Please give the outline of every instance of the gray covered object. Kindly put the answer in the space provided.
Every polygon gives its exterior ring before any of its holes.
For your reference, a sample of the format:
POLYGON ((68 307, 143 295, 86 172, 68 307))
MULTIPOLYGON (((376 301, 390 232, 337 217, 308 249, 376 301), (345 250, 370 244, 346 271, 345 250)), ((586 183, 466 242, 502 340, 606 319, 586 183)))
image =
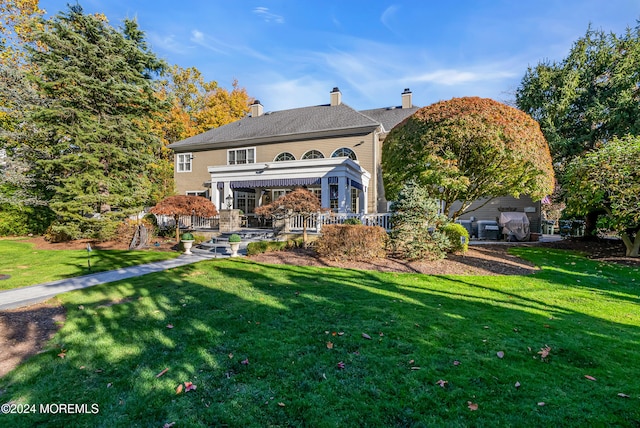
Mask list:
POLYGON ((501 212, 499 220, 499 224, 502 228, 502 233, 506 236, 512 237, 519 241, 524 241, 529 239, 530 233, 530 223, 527 215, 523 212, 501 212))

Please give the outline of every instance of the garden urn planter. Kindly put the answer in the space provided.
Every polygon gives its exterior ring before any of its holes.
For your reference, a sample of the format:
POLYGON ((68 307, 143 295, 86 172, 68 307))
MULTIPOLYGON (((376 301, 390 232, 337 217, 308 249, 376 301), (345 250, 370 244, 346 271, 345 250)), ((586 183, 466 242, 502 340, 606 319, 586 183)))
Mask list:
POLYGON ((182 243, 184 248, 184 254, 189 255, 193 254, 191 251, 191 250, 194 240, 181 240, 182 243))

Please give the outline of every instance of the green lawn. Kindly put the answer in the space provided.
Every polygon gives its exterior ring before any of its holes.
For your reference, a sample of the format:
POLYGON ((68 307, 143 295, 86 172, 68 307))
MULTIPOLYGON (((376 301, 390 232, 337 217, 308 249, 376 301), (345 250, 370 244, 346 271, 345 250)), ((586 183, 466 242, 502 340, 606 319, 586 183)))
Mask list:
POLYGON ((258 264, 243 260, 215 260, 61 295, 69 317, 47 350, 0 379, 0 401, 33 405, 57 403, 87 404, 87 410, 98 409, 96 414, 30 414, 0 415, 2 426, 36 426, 159 427, 175 421, 175 426, 311 426, 315 427, 362 426, 638 426, 640 422, 640 275, 638 269, 595 262, 566 252, 523 247, 514 251, 543 267, 532 276, 432 276, 258 264), (176 394, 177 386, 191 381, 197 389, 176 394))
POLYGON ((10 275, 10 279, 0 280, 0 290, 4 290, 67 278, 147 263, 177 257, 179 253, 152 251, 93 250, 90 254, 91 272, 88 268, 88 250, 36 250, 32 244, 19 240, 12 240, 2 239, 0 243, 0 275, 10 275))

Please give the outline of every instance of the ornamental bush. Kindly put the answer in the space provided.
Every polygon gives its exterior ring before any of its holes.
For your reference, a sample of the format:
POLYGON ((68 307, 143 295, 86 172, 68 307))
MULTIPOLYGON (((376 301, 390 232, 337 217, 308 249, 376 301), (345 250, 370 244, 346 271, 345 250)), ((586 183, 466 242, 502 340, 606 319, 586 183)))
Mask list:
POLYGON ((447 249, 448 252, 457 253, 465 253, 468 249, 469 238, 469 234, 466 228, 460 224, 456 223, 447 223, 440 227, 440 229, 447 237, 450 243, 449 247, 447 249), (464 238, 464 245, 462 242, 462 238, 464 238))
POLYGON ((448 222, 447 217, 439 213, 439 202, 429 197, 427 189, 412 180, 404 185, 398 195, 398 199, 391 206, 392 214, 391 221, 392 225, 391 242, 394 253, 398 257, 409 260, 425 259, 430 260, 440 259, 444 257, 447 249, 450 245, 449 240, 446 235, 438 229, 440 225, 448 222))
POLYGON ((316 250, 320 256, 335 260, 367 260, 386 257, 386 249, 388 238, 386 231, 382 228, 378 226, 350 225, 343 224, 339 225, 329 225, 323 226, 321 235, 317 241, 316 250))

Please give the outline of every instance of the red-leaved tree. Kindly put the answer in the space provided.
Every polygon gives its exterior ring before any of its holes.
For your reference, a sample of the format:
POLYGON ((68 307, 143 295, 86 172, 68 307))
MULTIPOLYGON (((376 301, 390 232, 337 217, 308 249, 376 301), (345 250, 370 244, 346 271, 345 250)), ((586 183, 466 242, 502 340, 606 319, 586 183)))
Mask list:
POLYGON ((307 220, 322 210, 318 197, 311 192, 303 188, 296 188, 295 190, 285 195, 281 196, 269 204, 260 206, 255 209, 255 214, 267 217, 271 217, 275 219, 287 219, 297 215, 303 217, 303 243, 307 246, 307 220))
POLYGON ((154 214, 174 216, 176 227, 176 240, 178 243, 180 239, 179 222, 179 216, 184 215, 193 215, 203 217, 210 217, 218 214, 216 207, 209 199, 199 196, 194 196, 179 195, 168 197, 161 201, 155 206, 151 208, 150 213, 154 214))

